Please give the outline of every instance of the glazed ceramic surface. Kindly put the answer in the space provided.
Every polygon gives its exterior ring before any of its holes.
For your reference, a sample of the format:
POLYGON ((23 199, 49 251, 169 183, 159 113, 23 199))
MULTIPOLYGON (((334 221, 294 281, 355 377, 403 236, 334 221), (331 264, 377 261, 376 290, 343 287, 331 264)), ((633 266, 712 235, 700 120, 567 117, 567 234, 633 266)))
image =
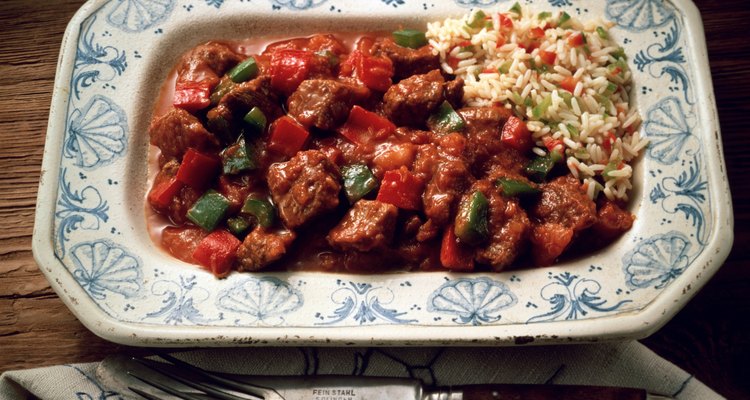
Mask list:
POLYGON ((643 119, 641 131, 652 142, 636 165, 631 210, 638 217, 631 231, 602 251, 550 267, 497 273, 455 274, 446 272, 357 275, 322 273, 235 273, 220 281, 198 267, 175 260, 152 243, 147 232, 144 202, 147 185, 148 125, 160 84, 181 53, 206 40, 302 35, 325 31, 380 31, 404 26, 424 29, 427 21, 460 15, 474 7, 505 12, 514 1, 496 0, 98 0, 87 3, 70 22, 62 46, 47 135, 33 243, 36 260, 58 294, 86 326, 107 340, 134 345, 259 345, 524 344, 646 337, 670 319, 720 267, 731 246, 733 217, 700 15, 692 3, 684 0, 523 0, 534 12, 563 10, 582 19, 600 17, 614 22, 613 37, 625 47, 634 76, 634 98, 643 119))

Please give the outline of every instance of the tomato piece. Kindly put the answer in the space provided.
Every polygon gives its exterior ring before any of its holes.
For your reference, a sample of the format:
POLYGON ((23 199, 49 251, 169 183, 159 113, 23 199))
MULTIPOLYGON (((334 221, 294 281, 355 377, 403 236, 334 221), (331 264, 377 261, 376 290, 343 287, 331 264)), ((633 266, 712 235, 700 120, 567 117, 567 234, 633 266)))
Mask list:
POLYGON ((230 272, 236 259, 236 252, 241 243, 235 236, 228 231, 223 229, 219 229, 210 233, 209 235, 202 239, 191 255, 199 264, 213 273, 216 277, 224 277, 230 272))
POLYGON ((209 106, 211 102, 210 101, 211 87, 209 82, 205 81, 198 82, 177 82, 175 85, 175 90, 173 96, 173 105, 178 108, 181 108, 189 112, 194 113, 209 106))
POLYGON ((539 53, 540 59, 541 57, 542 62, 548 65, 552 65, 555 63, 556 57, 556 53, 543 50, 540 50, 539 53))
POLYGON ((396 127, 391 121, 373 112, 368 111, 359 106, 355 105, 350 112, 347 120, 345 124, 339 128, 339 133, 352 142, 358 144, 365 144, 370 142, 374 139, 383 139, 395 133, 396 127))
POLYGON ((582 46, 585 42, 585 38, 581 32, 576 32, 572 34, 567 38, 567 40, 568 44, 573 47, 578 47, 582 46))
POLYGON ((276 51, 272 54, 270 70, 271 80, 271 85, 274 89, 283 93, 287 96, 294 92, 301 82, 308 78, 313 58, 313 54, 307 51, 287 49, 276 51))
POLYGON ((529 33, 529 37, 532 39, 539 39, 545 37, 545 30, 539 27, 534 28, 530 29, 529 33))
POLYGON ((272 151, 290 157, 294 156, 298 151, 302 149, 309 136, 309 132, 292 118, 288 116, 283 116, 274 122, 271 130, 271 134, 269 139, 267 148, 272 151))
POLYGON ((613 133, 608 131, 604 134, 604 138, 602 142, 602 147, 609 153, 611 152, 613 143, 616 141, 614 134, 613 133))
POLYGON ((510 116, 503 126, 501 134, 501 141, 507 145, 523 153, 530 151, 533 145, 531 134, 524 121, 514 116, 510 116))
POLYGON ((446 61, 449 66, 454 70, 456 70, 461 59, 451 56, 449 56, 446 61))
POLYGON ((572 76, 566 76, 560 83, 560 87, 565 90, 573 94, 578 83, 578 81, 572 76))
POLYGON ((500 26, 501 30, 509 31, 513 29, 514 25, 512 19, 505 14, 501 13, 499 14, 498 14, 500 22, 500 26))
POLYGON ((215 157, 201 153, 190 147, 185 154, 176 175, 177 180, 194 188, 201 189, 208 187, 213 180, 219 173, 221 169, 221 161, 215 157))
POLYGON ((384 175, 376 200, 391 204, 403 209, 412 210, 419 210, 422 204, 421 199, 424 183, 420 178, 408 171, 403 165, 400 169, 387 171, 384 175))
POLYGON ((176 226, 168 226, 161 231, 161 244, 169 253, 178 259, 195 265, 196 261, 193 257, 193 253, 199 244, 209 233, 198 227, 188 226, 174 227, 176 226))
POLYGON ((550 153, 555 152, 560 152, 560 153, 564 150, 564 146, 565 146, 563 141, 558 139, 552 139, 548 137, 545 137, 543 141, 546 148, 547 148, 550 153))
POLYGON ((455 234, 453 223, 445 228, 441 244, 440 257, 440 261, 443 266, 448 269, 458 271, 472 271, 474 268, 473 253, 470 247, 460 242, 455 234))
POLYGON ((149 193, 148 200, 151 205, 157 208, 164 209, 168 208, 171 203, 173 198, 177 195, 182 188, 184 184, 176 179, 176 177, 172 177, 172 178, 153 187, 149 193))

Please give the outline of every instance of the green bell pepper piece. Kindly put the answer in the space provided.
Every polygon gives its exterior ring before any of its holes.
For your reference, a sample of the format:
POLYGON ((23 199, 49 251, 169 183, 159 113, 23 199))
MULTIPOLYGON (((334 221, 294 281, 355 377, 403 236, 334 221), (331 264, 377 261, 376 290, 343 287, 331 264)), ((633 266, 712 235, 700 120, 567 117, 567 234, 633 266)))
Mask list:
POLYGON ((453 132, 461 132, 465 127, 465 122, 459 114, 452 107, 449 102, 444 101, 438 109, 437 112, 429 117, 427 123, 430 128, 434 131, 441 134, 447 134, 453 132))
POLYGON ((233 88, 234 88, 235 84, 229 77, 225 76, 221 80, 217 86, 214 89, 209 97, 211 106, 216 106, 225 95, 233 88))
POLYGON ((596 29, 596 31, 600 38, 605 40, 609 37, 607 32, 603 27, 599 26, 596 29))
POLYGON ((253 57, 249 57, 233 68, 228 72, 228 75, 233 82, 238 83, 244 82, 253 78, 257 76, 258 70, 258 66, 255 59, 253 57))
POLYGON ((489 235, 488 220, 489 202, 481 191, 475 191, 468 199, 464 199, 459 206, 459 210, 455 219, 454 232, 459 239, 463 242, 472 245, 476 245, 487 239, 489 235))
POLYGON ((547 155, 538 157, 532 160, 525 168, 526 175, 534 182, 541 182, 545 180, 548 173, 552 170, 556 163, 562 159, 561 155, 556 152, 552 152, 547 155))
POLYGON ((427 44, 428 42, 426 38, 425 33, 417 30, 405 29, 407 30, 402 30, 394 31, 392 34, 394 41, 400 46, 415 49, 419 48, 427 44))
POLYGON ((249 153, 244 138, 241 136, 236 143, 224 149, 220 154, 224 174, 237 174, 241 172, 258 168, 256 155, 253 151, 249 153))
POLYGON ((539 189, 525 182, 518 180, 503 178, 501 178, 496 181, 496 184, 502 188, 503 195, 508 196, 524 196, 533 195, 539 193, 539 189))
POLYGON ((230 232, 238 237, 242 237, 249 229, 251 225, 248 220, 240 216, 236 217, 230 218, 227 221, 227 226, 230 232))
POLYGON ((518 15, 520 18, 522 15, 522 10, 520 4, 517 2, 513 4, 513 6, 508 10, 518 15))
POLYGON ((539 118, 546 113, 547 109, 551 106, 552 102, 552 99, 550 95, 547 95, 537 106, 533 108, 532 113, 532 114, 535 118, 539 118))
POLYGON ((471 20, 467 22, 467 25, 472 28, 479 28, 482 24, 486 16, 486 14, 481 10, 477 10, 473 15, 471 20))
POLYGON ((378 187, 378 182, 371 171, 366 165, 358 164, 342 167, 342 174, 345 192, 350 204, 353 204, 373 191, 378 187))
POLYGON ((253 216, 259 225, 265 228, 271 227, 273 225, 275 217, 275 208, 271 203, 266 200, 254 198, 248 198, 241 209, 241 213, 253 216))
POLYGON ((264 132, 267 122, 267 118, 261 109, 256 106, 251 109, 244 117, 243 120, 259 132, 264 132))
POLYGON ((568 13, 563 11, 561 15, 560 16, 558 23, 558 27, 562 28, 566 28, 566 24, 570 21, 571 17, 568 13))
POLYGON ((187 212, 187 218, 205 231, 213 231, 216 227, 224 218, 230 203, 224 196, 212 189, 204 193, 187 212))

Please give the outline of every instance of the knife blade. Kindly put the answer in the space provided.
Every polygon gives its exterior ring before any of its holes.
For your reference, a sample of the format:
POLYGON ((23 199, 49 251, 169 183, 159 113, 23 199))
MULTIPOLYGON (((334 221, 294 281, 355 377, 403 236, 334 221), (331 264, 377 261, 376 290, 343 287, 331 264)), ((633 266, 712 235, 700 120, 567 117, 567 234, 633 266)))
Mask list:
MULTIPOLYGON (((313 376, 256 376, 232 374, 217 374, 224 377, 248 384, 274 389, 282 400, 496 400, 539 400, 543 399, 578 400, 666 400, 671 398, 652 394, 642 389, 596 386, 561 385, 497 384, 490 384, 441 387, 433 389, 424 388, 421 381, 416 379, 400 378, 325 375, 313 376)), ((97 378, 107 387, 133 399, 141 399, 127 388, 132 387, 164 399, 179 399, 162 392, 129 375, 127 370, 159 381, 168 378, 125 356, 111 356, 100 362, 96 372, 97 378)), ((208 399, 212 398, 178 382, 170 382, 170 386, 184 392, 208 399)))

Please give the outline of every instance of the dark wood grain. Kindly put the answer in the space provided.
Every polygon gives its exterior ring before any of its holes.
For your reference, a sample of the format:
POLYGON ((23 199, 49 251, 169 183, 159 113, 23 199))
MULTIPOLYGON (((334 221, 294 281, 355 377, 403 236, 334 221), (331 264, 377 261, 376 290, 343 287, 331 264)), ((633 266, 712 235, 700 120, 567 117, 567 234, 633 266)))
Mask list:
MULTIPOLYGON (((81 325, 56 296, 37 267, 31 255, 31 237, 38 179, 54 76, 61 38, 67 23, 82 2, 78 0, 5 0, 0 3, 0 24, 2 31, 0 42, 0 220, 4 222, 0 235, 0 371, 57 364, 98 360, 110 353, 124 348, 98 338, 81 325)), ((750 19, 750 3, 746 0, 698 0, 697 4, 702 14, 708 44, 710 63, 719 111, 727 168, 732 191, 736 229, 733 249, 726 263, 706 287, 664 328, 643 342, 659 354, 691 373, 721 394, 733 399, 750 398, 750 321, 750 218, 750 141, 749 122, 750 110, 750 39, 746 33, 750 19)), ((136 352, 148 351, 126 348, 136 352)))

